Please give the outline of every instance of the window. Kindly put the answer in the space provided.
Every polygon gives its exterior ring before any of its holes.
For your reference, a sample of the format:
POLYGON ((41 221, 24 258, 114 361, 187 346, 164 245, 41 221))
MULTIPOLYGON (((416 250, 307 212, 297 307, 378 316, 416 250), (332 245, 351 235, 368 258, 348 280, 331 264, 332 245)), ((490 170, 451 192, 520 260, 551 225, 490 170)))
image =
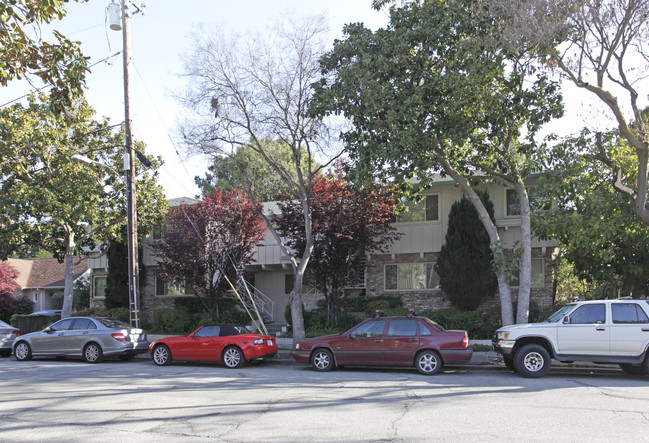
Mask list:
POLYGON ((191 294, 195 294, 192 288, 188 288, 185 284, 185 282, 168 282, 158 277, 156 279, 156 295, 160 296, 169 295, 173 296, 180 295, 191 294))
POLYGON ((205 326, 203 327, 194 334, 195 337, 218 337, 220 332, 220 327, 215 325, 208 325, 210 326, 205 326))
POLYGON ((388 336, 417 336, 416 325, 416 321, 413 319, 394 319, 390 321, 388 332, 388 336))
POLYGON ((612 322, 618 324, 644 324, 649 323, 649 319, 646 314, 640 306, 634 303, 614 303, 611 305, 612 309, 612 322))
POLYGON ((604 323, 606 318, 605 309, 605 304, 586 304, 588 305, 583 305, 576 309, 570 316, 570 324, 585 324, 604 323))
POLYGON ((71 330, 79 330, 96 329, 96 325, 89 319, 77 319, 72 326, 71 330))
POLYGON ((433 263, 413 263, 409 264, 385 265, 385 290, 431 289, 439 287, 439 278, 433 268, 433 263))
POLYGON ((400 223, 404 222, 439 221, 439 195, 428 195, 423 200, 416 202, 406 202, 406 211, 398 215, 396 221, 400 223))
POLYGON ((506 206, 507 216, 516 216, 521 214, 520 204, 519 199, 518 193, 512 189, 507 189, 506 192, 506 206))
MULTIPOLYGON (((544 259, 540 258, 531 258, 531 287, 545 287, 544 280, 545 276, 544 269, 544 259)), ((514 278, 513 277, 509 282, 511 286, 520 286, 520 279, 517 271, 514 278)))
POLYGON ((58 322, 54 323, 50 328, 57 331, 60 330, 68 330, 70 327, 74 319, 63 319, 58 322))
POLYGON ((385 325, 387 321, 385 320, 373 320, 360 325, 353 333, 353 337, 377 337, 382 336, 385 325))
POLYGON ((93 283, 94 288, 94 297, 97 298, 104 298, 106 294, 106 277, 104 276, 97 276, 93 278, 94 284, 93 283))

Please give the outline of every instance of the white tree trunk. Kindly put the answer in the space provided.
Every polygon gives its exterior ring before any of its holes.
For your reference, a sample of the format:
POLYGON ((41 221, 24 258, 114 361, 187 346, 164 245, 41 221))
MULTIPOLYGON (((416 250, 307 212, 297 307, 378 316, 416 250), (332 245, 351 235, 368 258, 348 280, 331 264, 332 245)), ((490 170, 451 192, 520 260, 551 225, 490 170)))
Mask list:
POLYGON ((75 237, 73 229, 66 227, 66 251, 64 260, 65 266, 65 276, 64 295, 61 318, 71 317, 73 305, 74 263, 75 237))
POLYGON ((529 323, 529 312, 531 285, 531 232, 530 209, 529 199, 525 185, 520 179, 515 185, 515 189, 518 195, 519 199, 521 215, 521 242, 522 254, 520 258, 520 266, 517 313, 516 318, 516 323, 529 323))

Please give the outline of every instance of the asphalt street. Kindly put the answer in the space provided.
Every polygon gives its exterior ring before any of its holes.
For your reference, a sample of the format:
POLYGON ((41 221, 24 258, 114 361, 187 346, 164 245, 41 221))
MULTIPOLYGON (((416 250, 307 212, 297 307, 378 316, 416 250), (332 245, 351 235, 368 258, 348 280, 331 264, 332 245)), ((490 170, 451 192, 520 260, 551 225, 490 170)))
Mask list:
POLYGON ((231 370, 217 364, 176 363, 160 368, 145 358, 123 363, 117 360, 93 365, 81 361, 48 359, 19 362, 11 358, 0 359, 0 442, 176 442, 199 441, 237 442, 376 442, 383 441, 414 442, 425 441, 458 442, 532 441, 645 442, 649 427, 649 378, 631 378, 615 367, 555 367, 546 378, 526 379, 505 370, 502 365, 492 364, 447 367, 443 373, 430 377, 420 375, 413 369, 341 369, 326 373, 315 372, 310 367, 278 360, 231 370))

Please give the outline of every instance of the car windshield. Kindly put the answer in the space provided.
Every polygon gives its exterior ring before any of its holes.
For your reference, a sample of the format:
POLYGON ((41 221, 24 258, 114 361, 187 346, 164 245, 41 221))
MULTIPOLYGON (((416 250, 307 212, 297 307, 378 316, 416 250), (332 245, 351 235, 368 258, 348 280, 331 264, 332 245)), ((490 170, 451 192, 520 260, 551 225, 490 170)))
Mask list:
POLYGON ((130 329, 131 327, 130 325, 126 323, 116 319, 110 318, 97 318, 96 320, 98 321, 105 326, 109 328, 122 329, 130 329))
POLYGON ((0 327, 12 328, 13 327, 3 321, 0 320, 0 327))
POLYGON ((445 328, 440 325, 436 322, 427 318, 424 318, 424 320, 430 324, 432 324, 435 328, 441 332, 445 332, 446 330, 445 328))
POLYGON ((574 305, 569 305, 560 309, 545 320, 548 322, 552 323, 560 321, 568 312, 574 308, 574 305))

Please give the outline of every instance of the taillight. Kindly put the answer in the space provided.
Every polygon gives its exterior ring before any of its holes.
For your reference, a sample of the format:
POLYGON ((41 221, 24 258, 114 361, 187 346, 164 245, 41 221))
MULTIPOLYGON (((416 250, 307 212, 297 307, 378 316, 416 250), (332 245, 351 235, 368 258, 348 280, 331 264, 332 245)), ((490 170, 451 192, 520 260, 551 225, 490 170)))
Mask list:
POLYGON ((255 339, 253 342, 253 344, 258 345, 263 345, 264 343, 264 339, 255 339))
POLYGON ((114 333, 110 335, 115 339, 119 341, 126 342, 127 340, 127 335, 123 333, 114 333))
POLYGON ((469 344, 468 332, 467 334, 465 331, 465 336, 463 338, 462 343, 463 347, 467 348, 469 344))
POLYGON ((17 336, 20 336, 21 334, 21 332, 17 330, 11 332, 13 333, 13 334, 17 336))

